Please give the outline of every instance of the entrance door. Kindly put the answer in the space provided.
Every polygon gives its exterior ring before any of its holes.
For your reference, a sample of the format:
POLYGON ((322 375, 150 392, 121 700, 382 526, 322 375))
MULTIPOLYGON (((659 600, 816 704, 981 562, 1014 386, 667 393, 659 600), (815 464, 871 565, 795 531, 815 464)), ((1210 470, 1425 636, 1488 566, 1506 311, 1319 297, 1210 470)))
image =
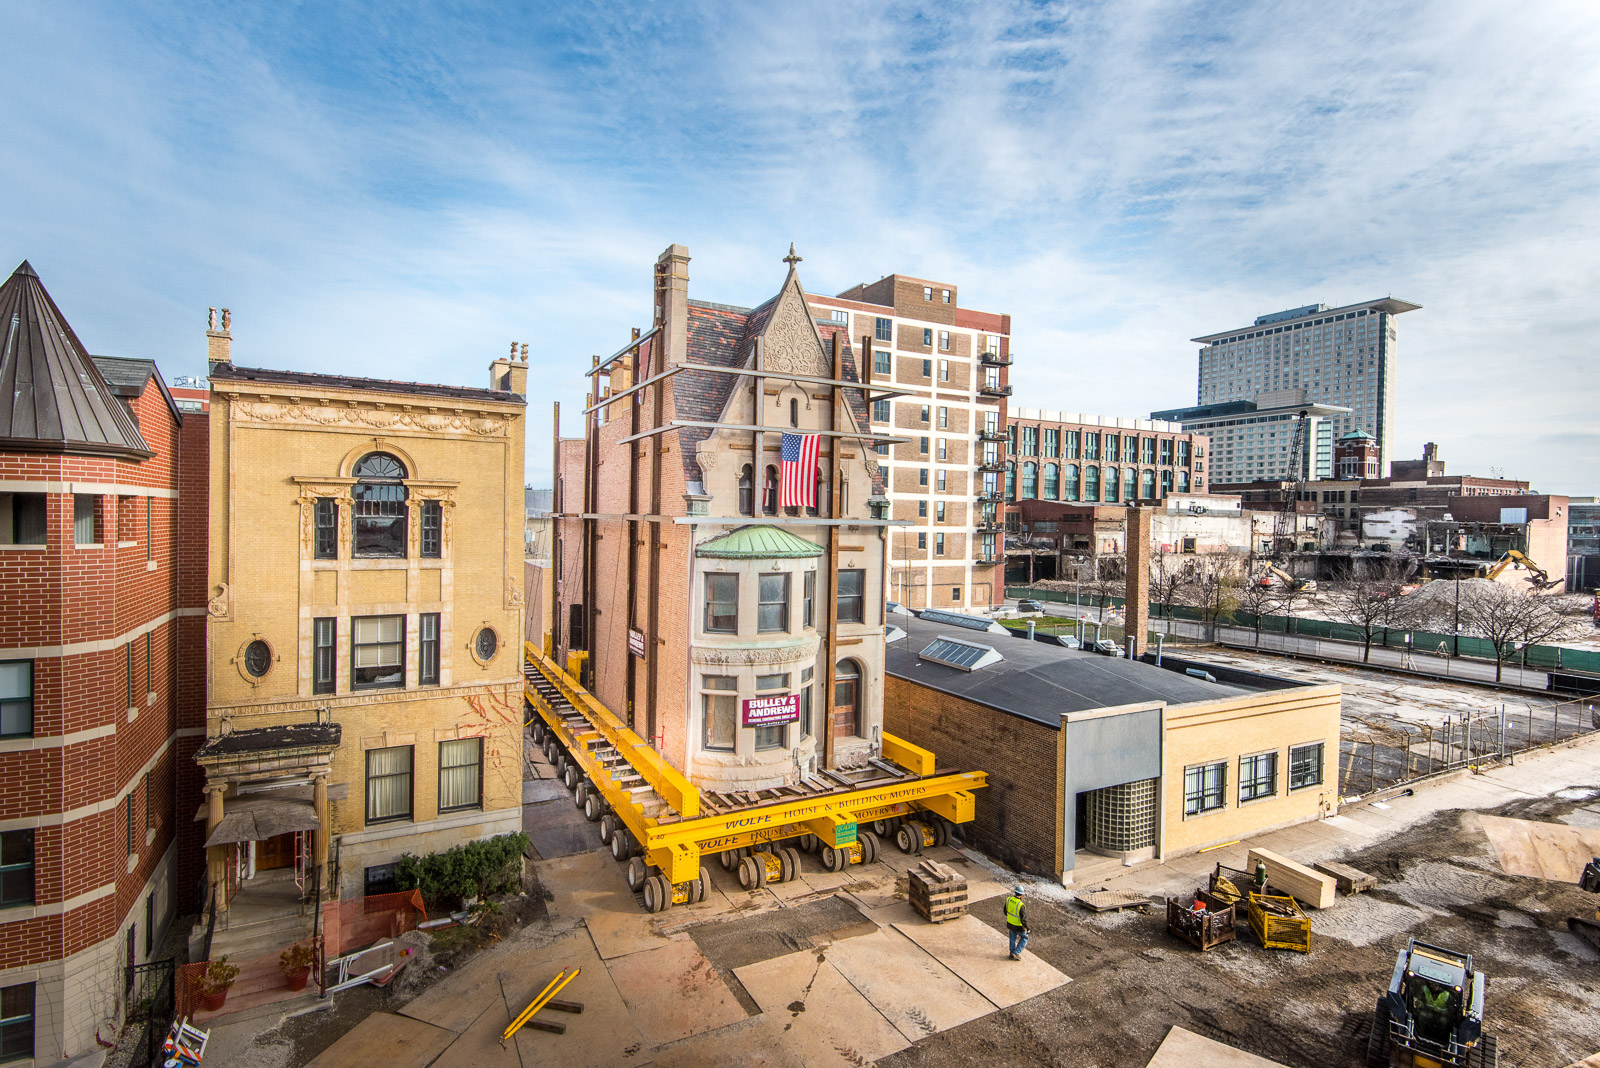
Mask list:
POLYGON ((295 860, 294 849, 294 832, 288 832, 256 842, 256 867, 258 871, 289 867, 293 865, 295 860))

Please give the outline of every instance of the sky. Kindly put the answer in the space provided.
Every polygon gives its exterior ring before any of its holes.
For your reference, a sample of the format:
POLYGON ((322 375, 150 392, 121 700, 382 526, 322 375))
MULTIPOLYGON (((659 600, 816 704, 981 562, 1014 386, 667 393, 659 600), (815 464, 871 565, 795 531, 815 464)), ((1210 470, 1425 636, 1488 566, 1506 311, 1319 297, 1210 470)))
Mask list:
POLYGON ((956 283, 963 305, 1013 315, 1013 382, 1027 406, 1137 417, 1195 402, 1196 337, 1308 302, 1341 305, 1391 294, 1424 306, 1399 318, 1394 459, 1437 441, 1451 471, 1528 479, 1543 493, 1600 494, 1600 6, 1589 0, 1368 2, 855 3, 382 4, 12 1, 0 39, 0 262, 30 261, 91 352, 155 358, 167 376, 204 374, 206 308, 230 306, 238 364, 477 385, 513 339, 531 346, 527 482, 548 486, 551 401, 563 403, 563 432, 576 435, 589 355, 611 353, 650 318, 651 264, 669 243, 690 249, 690 297, 753 306, 777 291, 791 240, 808 290, 831 293, 896 272, 956 283))

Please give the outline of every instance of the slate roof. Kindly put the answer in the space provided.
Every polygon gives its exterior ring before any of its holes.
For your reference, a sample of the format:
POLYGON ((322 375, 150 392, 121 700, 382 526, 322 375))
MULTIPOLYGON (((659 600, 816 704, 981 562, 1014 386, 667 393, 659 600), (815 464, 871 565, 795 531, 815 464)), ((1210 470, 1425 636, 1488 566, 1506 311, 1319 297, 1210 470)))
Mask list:
POLYGON ((149 359, 90 355, 114 395, 130 399, 139 397, 151 380, 155 381, 176 422, 181 425, 182 413, 162 378, 154 361, 149 359))
POLYGON ((28 263, 24 261, 0 288, 0 432, 0 450, 117 456, 140 461, 154 454, 143 439, 129 409, 120 401, 28 263))
POLYGON ((736 559, 776 559, 817 557, 824 553, 823 547, 775 526, 767 525, 746 525, 709 539, 696 547, 698 557, 736 559))
POLYGON ((1243 686, 1211 683, 1149 664, 998 635, 983 642, 994 647, 1004 659, 972 673, 918 659, 917 653, 939 634, 937 627, 910 623, 908 640, 887 645, 885 670, 888 674, 1058 728, 1061 714, 1145 702, 1183 704, 1245 695, 1257 691, 1243 686))
POLYGON ((284 726, 238 730, 209 739, 194 754, 195 760, 260 752, 308 747, 338 747, 343 727, 337 723, 309 723, 284 726))
POLYGON ((270 384, 291 385, 374 391, 479 401, 526 404, 525 397, 507 391, 437 384, 366 378, 318 373, 244 367, 225 362, 212 362, 210 366, 210 379, 226 381, 256 381, 270 384))

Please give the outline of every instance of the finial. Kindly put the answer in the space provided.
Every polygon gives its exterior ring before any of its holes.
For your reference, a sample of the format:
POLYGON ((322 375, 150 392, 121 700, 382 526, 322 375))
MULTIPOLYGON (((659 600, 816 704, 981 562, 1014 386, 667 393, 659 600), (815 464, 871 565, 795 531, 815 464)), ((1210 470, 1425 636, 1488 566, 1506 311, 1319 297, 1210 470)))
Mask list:
POLYGON ((521 358, 522 362, 527 362, 529 353, 529 343, 521 343, 521 358))
POLYGON ((208 329, 214 331, 218 328, 218 313, 215 307, 208 308, 208 329))
POLYGON ((787 263, 793 270, 795 266, 804 259, 796 254, 794 242, 791 243, 789 254, 783 258, 783 262, 787 263))
POLYGON ((513 340, 510 343, 509 358, 515 360, 517 352, 517 342, 513 340))
POLYGON ((227 308, 223 308, 221 313, 222 329, 225 333, 231 329, 231 311, 227 308))

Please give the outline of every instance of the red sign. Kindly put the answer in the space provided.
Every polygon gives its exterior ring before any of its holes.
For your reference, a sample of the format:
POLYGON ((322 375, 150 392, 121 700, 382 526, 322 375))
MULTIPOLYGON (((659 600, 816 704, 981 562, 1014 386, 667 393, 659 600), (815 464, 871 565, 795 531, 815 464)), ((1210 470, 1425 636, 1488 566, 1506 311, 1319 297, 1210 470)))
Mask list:
POLYGON ((799 694, 789 694, 747 699, 742 702, 742 725, 746 727, 770 726, 792 722, 799 718, 799 694))

